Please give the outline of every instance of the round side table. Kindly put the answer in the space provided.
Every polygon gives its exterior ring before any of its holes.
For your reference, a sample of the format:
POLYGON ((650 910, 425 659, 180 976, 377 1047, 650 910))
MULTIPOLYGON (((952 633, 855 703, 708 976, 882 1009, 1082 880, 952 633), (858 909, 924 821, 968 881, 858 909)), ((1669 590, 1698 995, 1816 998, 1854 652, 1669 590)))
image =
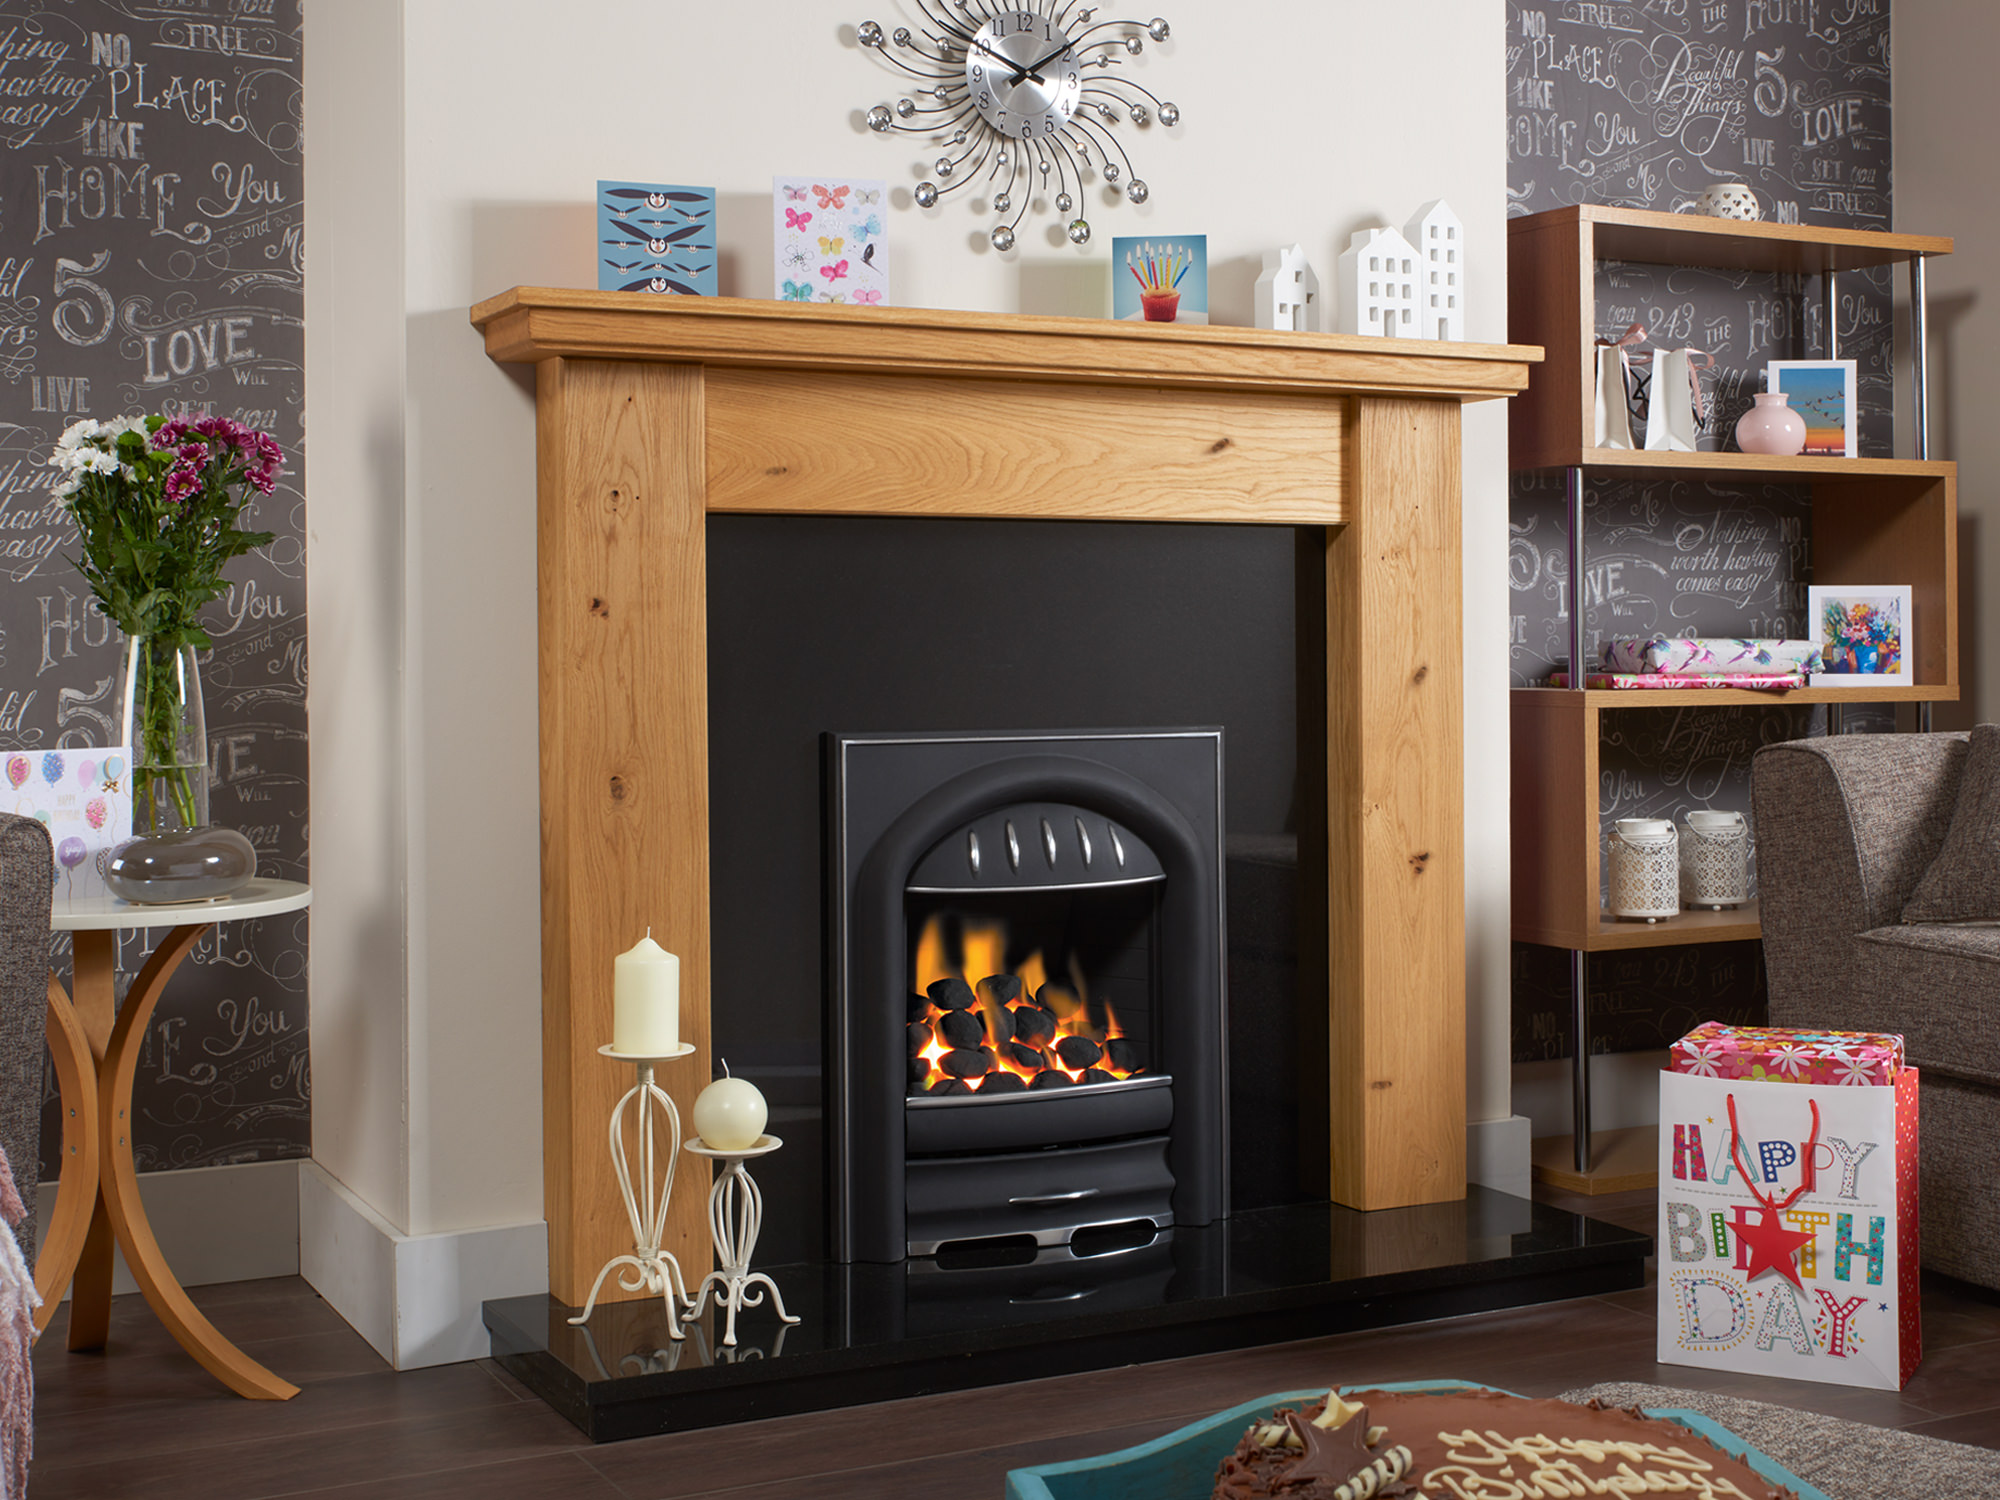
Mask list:
POLYGON ((152 1309, 182 1346, 231 1390, 254 1399, 290 1399, 299 1389, 245 1355, 218 1332, 188 1297, 163 1258, 140 1197, 129 1122, 136 1069, 150 1019, 169 979, 206 930, 217 923, 293 912, 310 905, 310 886, 292 881, 256 879, 226 898, 188 904, 138 905, 107 897, 54 904, 51 928, 73 934, 73 982, 69 992, 52 971, 49 982, 47 1034, 59 1086, 63 1125, 62 1167, 55 1209, 37 1262, 38 1332, 74 1281, 67 1341, 71 1350, 102 1349, 108 1337, 114 1240, 152 1309), (117 932, 168 928, 128 989, 123 1007, 115 1001, 117 932))

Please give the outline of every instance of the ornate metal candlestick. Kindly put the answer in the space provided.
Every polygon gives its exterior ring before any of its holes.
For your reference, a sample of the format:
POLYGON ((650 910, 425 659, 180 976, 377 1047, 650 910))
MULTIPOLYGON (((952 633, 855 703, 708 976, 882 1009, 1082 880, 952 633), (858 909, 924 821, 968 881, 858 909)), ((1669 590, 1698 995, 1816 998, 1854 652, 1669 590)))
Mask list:
POLYGON ((744 1166, 746 1159, 768 1154, 783 1145, 779 1138, 766 1134, 750 1147, 732 1151, 712 1147, 697 1137, 683 1147, 688 1153, 725 1162, 725 1170, 714 1180, 709 1199, 709 1222, 720 1269, 709 1273, 701 1284, 686 1317, 691 1321, 700 1315, 713 1289, 716 1304, 727 1312, 723 1346, 733 1348, 737 1342, 735 1323, 739 1308, 760 1306, 765 1298, 759 1287, 767 1288, 779 1317, 787 1326, 801 1321, 786 1312, 779 1289, 769 1276, 748 1269, 761 1226, 762 1194, 744 1166))
POLYGON ((673 1099, 653 1081, 655 1063, 692 1055, 696 1048, 684 1043, 673 1052, 656 1057, 623 1053, 608 1045, 598 1049, 602 1055, 637 1065, 637 1084, 623 1095, 610 1115, 609 1146, 635 1243, 635 1253, 618 1255, 601 1267, 582 1312, 569 1323, 582 1326, 589 1318, 606 1277, 622 1266, 631 1274, 619 1276, 619 1285, 628 1291, 644 1290, 665 1299, 671 1338, 681 1340, 680 1307, 689 1301, 684 1278, 675 1256, 661 1247, 681 1139, 681 1122, 673 1099), (635 1101, 639 1189, 635 1191, 633 1172, 625 1142, 625 1115, 635 1101), (656 1135, 666 1134, 665 1152, 657 1150, 656 1135))

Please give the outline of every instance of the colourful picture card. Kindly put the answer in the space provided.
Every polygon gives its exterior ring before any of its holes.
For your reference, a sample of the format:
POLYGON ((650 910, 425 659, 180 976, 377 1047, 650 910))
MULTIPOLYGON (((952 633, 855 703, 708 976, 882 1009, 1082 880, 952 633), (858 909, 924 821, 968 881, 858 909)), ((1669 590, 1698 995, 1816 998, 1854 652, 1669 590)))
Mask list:
POLYGON ((1866 691, 1886 685, 1913 685, 1912 594, 1910 586, 1812 585, 1808 588, 1809 637, 1819 645, 1822 659, 1811 681, 1815 688, 1850 688, 1866 691))
POLYGON ((774 296, 779 300, 800 303, 841 303, 864 306, 892 305, 885 239, 887 216, 886 185, 883 180, 822 176, 778 176, 773 179, 774 254, 774 296))
POLYGON ((599 289, 675 295, 717 296, 717 250, 714 188, 601 180, 597 181, 599 289))
POLYGON ((1853 360, 1770 361, 1766 366, 1768 391, 1787 394, 1789 407, 1804 419, 1807 429, 1803 454, 1810 456, 1856 457, 1857 362, 1853 360))
POLYGON ((117 747, 109 749, 25 750, 0 755, 0 772, 5 778, 0 804, 18 815, 35 818, 48 827, 54 848, 55 870, 54 899, 59 903, 107 896, 101 873, 101 859, 131 836, 132 815, 129 749, 117 747))
POLYGON ((1114 237, 1112 246, 1113 316, 1119 320, 1205 324, 1209 322, 1206 235, 1163 237, 1114 237))

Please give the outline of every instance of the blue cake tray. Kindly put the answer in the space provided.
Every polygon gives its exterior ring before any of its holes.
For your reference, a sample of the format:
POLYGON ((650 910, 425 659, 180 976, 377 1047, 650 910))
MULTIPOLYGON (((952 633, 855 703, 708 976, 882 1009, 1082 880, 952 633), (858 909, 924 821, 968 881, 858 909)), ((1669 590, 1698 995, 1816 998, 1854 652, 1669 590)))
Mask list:
MULTIPOLYGON (((1300 1406, 1321 1399, 1325 1388, 1276 1394, 1247 1402, 1140 1445, 1104 1455, 1013 1470, 1007 1475, 1007 1500, 1209 1500, 1218 1464, 1236 1445, 1249 1423, 1270 1417, 1279 1407, 1300 1406)), ((1688 1410, 1645 1407, 1645 1415, 1680 1422, 1773 1483, 1794 1490, 1801 1500, 1830 1500, 1823 1492, 1808 1484, 1711 1419, 1688 1410)), ((1491 1388, 1460 1381, 1423 1381, 1341 1387, 1343 1393, 1366 1389, 1396 1392, 1447 1392, 1491 1388)))

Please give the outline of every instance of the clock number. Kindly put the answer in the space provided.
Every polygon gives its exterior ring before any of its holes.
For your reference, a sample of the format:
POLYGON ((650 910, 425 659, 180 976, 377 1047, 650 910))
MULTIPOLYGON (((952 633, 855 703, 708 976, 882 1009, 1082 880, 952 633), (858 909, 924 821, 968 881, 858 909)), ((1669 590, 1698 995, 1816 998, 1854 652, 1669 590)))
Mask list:
POLYGON ((1033 120, 1024 118, 1023 124, 1021 128, 1021 138, 1025 140, 1031 137, 1034 132, 1034 124, 1033 120))
POLYGON ((981 90, 978 101, 978 106, 982 111, 992 107, 992 99, 990 93, 985 90, 981 90))
POLYGON ((983 81, 984 73, 983 65, 974 64, 971 69, 971 77, 975 83, 983 81))

